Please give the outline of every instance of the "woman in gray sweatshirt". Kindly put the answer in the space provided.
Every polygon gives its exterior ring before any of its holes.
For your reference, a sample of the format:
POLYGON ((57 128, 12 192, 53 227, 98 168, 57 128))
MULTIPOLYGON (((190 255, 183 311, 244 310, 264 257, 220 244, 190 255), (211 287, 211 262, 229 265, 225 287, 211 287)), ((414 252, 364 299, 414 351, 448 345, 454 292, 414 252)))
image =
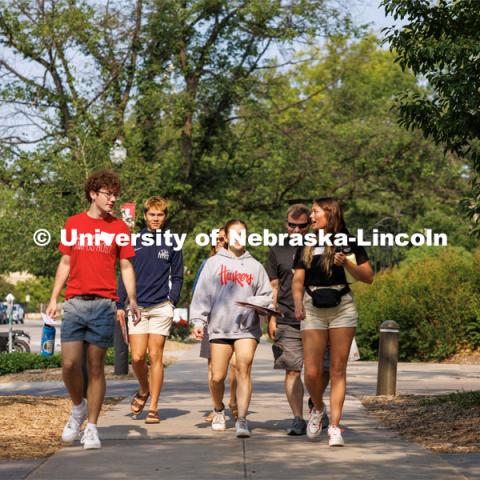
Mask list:
POLYGON ((272 303, 272 292, 268 276, 262 264, 252 257, 238 239, 242 234, 246 236, 247 226, 242 220, 230 220, 225 226, 228 247, 207 260, 201 273, 193 296, 190 313, 194 326, 194 335, 200 341, 203 336, 204 326, 208 324, 208 332, 211 350, 211 371, 210 386, 214 407, 212 430, 216 431, 225 430, 226 426, 223 398, 224 394, 224 382, 231 356, 235 353, 236 359, 238 419, 236 423, 236 436, 242 438, 249 437, 250 433, 246 419, 252 391, 251 376, 251 369, 256 348, 262 334, 259 317, 255 310, 237 305, 238 301, 251 301, 254 296, 264 305, 272 303))

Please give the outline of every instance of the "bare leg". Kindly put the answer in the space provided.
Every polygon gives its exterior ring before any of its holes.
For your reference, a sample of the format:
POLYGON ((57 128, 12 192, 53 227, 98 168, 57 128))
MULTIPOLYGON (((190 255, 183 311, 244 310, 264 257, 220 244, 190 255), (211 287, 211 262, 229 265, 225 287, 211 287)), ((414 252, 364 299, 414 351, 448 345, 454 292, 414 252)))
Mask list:
POLYGON ((325 390, 323 370, 323 363, 325 351, 328 343, 328 330, 305 330, 301 332, 304 350, 304 364, 305 368, 304 377, 305 384, 308 390, 316 409, 321 411, 324 407, 323 400, 323 394, 325 390))
POLYGON ((208 372, 207 374, 208 386, 211 394, 211 385, 212 373, 212 369, 211 358, 208 358, 208 372))
POLYGON ((330 372, 324 368, 323 375, 323 387, 322 398, 327 388, 330 381, 330 372))
POLYGON ((212 372, 211 377, 210 387, 214 408, 220 410, 223 406, 223 400, 225 387, 224 382, 227 375, 228 365, 233 352, 233 345, 212 343, 210 344, 211 350, 211 368, 212 372))
POLYGON ((304 389, 303 384, 301 378, 301 371, 286 371, 285 378, 285 390, 288 402, 295 417, 303 417, 303 405, 304 389))
POLYGON ((334 426, 339 426, 346 392, 346 372, 349 353, 352 341, 355 334, 355 328, 334 328, 329 330, 330 344, 330 376, 331 382, 330 401, 331 417, 330 424, 334 426))
POLYGON ((165 336, 157 334, 150 334, 148 341, 148 349, 150 361, 150 389, 151 397, 149 410, 154 411, 158 410, 158 401, 163 383, 164 375, 163 355, 166 338, 165 336))
POLYGON ((240 339, 235 342, 234 346, 236 357, 237 396, 238 414, 238 418, 246 418, 252 393, 251 370, 254 356, 257 346, 257 341, 253 339, 240 339))
POLYGON ((229 367, 228 377, 229 377, 230 392, 230 396, 229 405, 234 406, 238 405, 237 404, 236 395, 237 384, 236 377, 236 359, 235 352, 232 356, 229 367))
POLYGON ((87 361, 89 381, 87 394, 88 402, 88 422, 95 424, 97 423, 100 412, 104 399, 106 387, 104 368, 104 364, 106 349, 90 344, 87 351, 87 361))
POLYGON ((148 369, 146 362, 146 355, 148 344, 148 334, 129 334, 129 340, 131 351, 132 363, 132 367, 139 382, 139 391, 141 395, 149 394, 148 369))
POLYGON ((62 342, 61 346, 62 358, 62 370, 63 380, 72 401, 74 405, 78 405, 82 402, 83 398, 84 383, 82 370, 83 354, 83 341, 75 341, 73 342, 62 342))

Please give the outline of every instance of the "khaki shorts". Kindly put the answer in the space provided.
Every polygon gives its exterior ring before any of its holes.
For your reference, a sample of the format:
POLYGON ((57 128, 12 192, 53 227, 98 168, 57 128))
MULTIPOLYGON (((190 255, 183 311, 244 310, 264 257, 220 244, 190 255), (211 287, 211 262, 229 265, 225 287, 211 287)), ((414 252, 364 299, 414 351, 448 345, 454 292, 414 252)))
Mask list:
MULTIPOLYGON (((333 328, 352 327, 356 327, 358 322, 358 313, 351 292, 343 295, 339 305, 331 308, 318 308, 312 305, 312 299, 309 294, 305 292, 304 298, 303 302, 306 316, 305 320, 301 322, 301 330, 312 330, 310 329, 327 330, 333 328)), ((329 287, 311 287, 312 292, 319 288, 335 288, 339 290, 344 286, 335 286, 329 287)))
POLYGON ((131 313, 132 312, 128 311, 128 331, 129 335, 140 334, 158 334, 167 337, 169 336, 173 318, 173 305, 169 302, 164 302, 164 303, 150 307, 139 307, 141 314, 141 320, 138 324, 134 326, 131 313))

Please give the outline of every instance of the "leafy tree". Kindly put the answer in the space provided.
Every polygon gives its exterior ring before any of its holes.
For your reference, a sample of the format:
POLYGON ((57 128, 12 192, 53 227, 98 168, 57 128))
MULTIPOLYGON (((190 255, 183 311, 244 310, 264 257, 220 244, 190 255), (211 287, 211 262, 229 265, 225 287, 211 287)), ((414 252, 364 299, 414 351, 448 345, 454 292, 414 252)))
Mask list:
MULTIPOLYGON (((240 210, 256 216, 263 215, 263 225, 281 227, 281 217, 287 205, 299 201, 309 204, 317 196, 336 195, 346 202, 349 225, 353 228, 377 228, 385 231, 396 232, 427 228, 433 219, 429 212, 440 211, 446 217, 455 213, 458 198, 468 190, 468 183, 462 176, 463 162, 453 155, 444 156, 442 150, 416 132, 407 132, 397 124, 393 98, 401 88, 418 88, 415 77, 394 64, 392 54, 381 49, 375 36, 366 36, 357 40, 351 37, 338 36, 330 38, 322 48, 316 47, 304 53, 297 66, 282 74, 267 72, 264 79, 266 91, 262 97, 252 99, 241 107, 237 126, 240 146, 237 151, 236 165, 244 165, 244 175, 250 182, 238 181, 227 193, 228 202, 237 201, 240 210)), ((378 268, 398 262, 403 256, 402 250, 372 249, 378 268)), ((456 215, 454 221, 439 223, 438 218, 430 226, 444 229, 447 234, 466 233, 466 222, 456 215)))
MULTIPOLYGON (((437 1, 399 0, 384 0, 382 4, 386 13, 404 22, 402 26, 388 28, 386 39, 397 56, 397 62, 405 69, 409 69, 428 82, 428 88, 418 91, 418 89, 406 89, 399 97, 399 112, 402 124, 408 128, 418 128, 427 136, 431 136, 435 142, 444 145, 446 149, 470 160, 476 175, 480 169, 480 64, 478 60, 480 53, 480 3, 476 0, 441 0, 437 1)), ((475 174, 470 194, 463 202, 466 213, 473 220, 475 233, 480 234, 480 185, 475 174)))
POLYGON ((24 245, 40 226, 55 232, 54 243, 64 217, 85 207, 82 191, 83 180, 92 170, 110 166, 108 151, 116 138, 124 138, 129 154, 120 171, 125 186, 123 198, 139 202, 152 193, 170 197, 177 230, 191 229, 198 219, 192 212, 208 212, 213 190, 221 198, 229 183, 230 166, 223 167, 224 154, 232 156, 236 145, 228 141, 231 124, 227 120, 242 98, 252 94, 257 79, 256 75, 270 49, 288 46, 307 38, 311 39, 341 25, 343 16, 325 0, 305 2, 198 0, 193 1, 127 0, 121 3, 59 0, 37 2, 32 0, 2 0, 0 4, 0 42, 5 52, 0 62, 0 104, 9 121, 0 131, 2 162, 0 170, 0 182, 13 190, 12 207, 0 217, 2 246, 2 270, 17 269, 22 264, 35 273, 52 274, 55 267, 54 249, 25 248, 20 252, 9 252, 9 244, 24 245))
MULTIPOLYGON (((37 4, 15 1, 7 2, 0 23, 0 38, 10 41, 8 58, 26 58, 22 49, 25 38, 38 47, 37 57, 49 59, 50 38, 60 35, 71 72, 76 67, 72 90, 61 61, 42 71, 41 77, 52 93, 41 97, 46 108, 37 110, 21 77, 3 69, 0 91, 20 108, 51 119, 51 136, 24 149, 6 136, 0 147, 0 270, 27 270, 38 275, 52 275, 57 264, 56 246, 65 217, 86 207, 82 189, 85 176, 96 168, 110 166, 108 150, 114 139, 122 136, 128 149, 127 161, 118 169, 123 181, 122 200, 141 202, 148 196, 159 193, 171 199, 171 229, 190 234, 185 249, 188 285, 206 252, 194 245, 195 234, 216 227, 233 215, 246 219, 252 231, 284 230, 283 215, 289 204, 299 201, 309 204, 317 195, 335 195, 346 201, 351 228, 379 226, 386 229, 409 229, 431 218, 435 225, 444 225, 461 239, 463 225, 447 222, 459 194, 465 192, 466 180, 462 175, 462 163, 454 155, 445 156, 432 142, 397 126, 392 100, 400 88, 418 88, 414 76, 393 63, 393 55, 380 49, 376 38, 355 31, 346 35, 338 13, 331 12, 327 2, 287 3, 272 2, 264 13, 257 2, 126 2, 118 19, 113 8, 92 3, 51 1, 44 13, 37 4), (311 45, 283 60, 273 57, 274 46, 299 44, 305 37, 311 45), (45 227, 54 234, 50 248, 36 248, 31 239, 36 229, 45 227), (61 100, 68 105, 74 129, 62 131, 61 100), (333 27, 338 32, 319 45, 314 36, 333 27), (64 84, 64 100, 51 78, 56 68, 64 84), (88 110, 78 107, 72 93, 74 89, 88 110), (7 36, 5 26, 17 25, 12 40, 7 36), (129 65, 118 78, 112 72, 124 65, 129 65), (87 76, 87 66, 94 66, 94 76, 87 76), (34 30, 27 14, 40 26, 34 30), (126 108, 119 106, 128 91, 126 108), (75 17, 77 29, 69 27, 75 17), (138 34, 138 45, 130 40, 138 34), (71 61, 75 54, 83 61, 71 61)), ((378 250, 374 255, 378 267, 397 262, 402 253, 378 250)), ((268 249, 262 247, 253 251, 261 260, 268 249)), ((52 59, 59 62, 62 53, 54 51, 52 59)))

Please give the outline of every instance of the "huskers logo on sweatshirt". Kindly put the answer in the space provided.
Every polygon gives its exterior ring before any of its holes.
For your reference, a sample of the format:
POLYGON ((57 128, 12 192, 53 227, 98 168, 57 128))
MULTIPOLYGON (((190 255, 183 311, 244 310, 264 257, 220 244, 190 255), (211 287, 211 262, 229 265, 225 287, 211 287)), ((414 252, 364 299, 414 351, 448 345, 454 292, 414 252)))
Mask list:
POLYGON ((245 284, 252 285, 253 279, 253 274, 238 272, 237 270, 233 271, 229 270, 225 265, 221 265, 220 272, 219 271, 220 283, 221 285, 225 285, 229 282, 235 283, 243 287, 245 284))

